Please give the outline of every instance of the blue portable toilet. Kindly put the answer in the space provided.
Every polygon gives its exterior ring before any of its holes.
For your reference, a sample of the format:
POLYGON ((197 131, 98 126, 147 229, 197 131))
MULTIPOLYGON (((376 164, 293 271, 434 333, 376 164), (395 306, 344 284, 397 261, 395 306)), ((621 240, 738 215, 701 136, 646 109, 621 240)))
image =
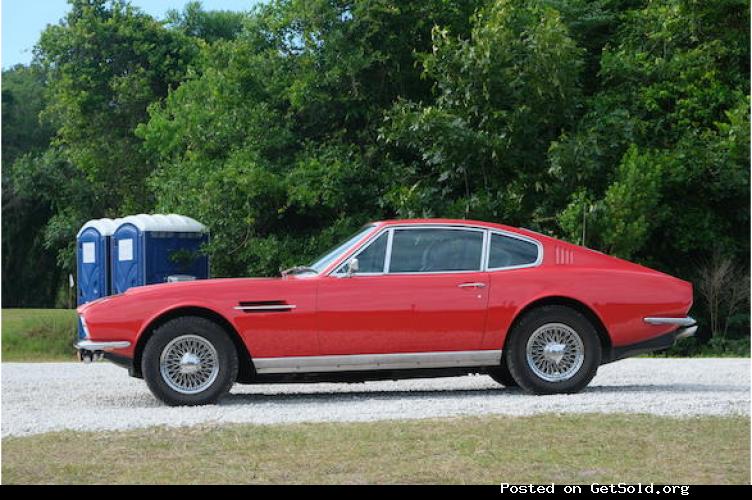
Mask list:
POLYGON ((191 218, 177 214, 161 215, 138 214, 119 219, 110 241, 112 279, 111 294, 124 293, 129 287, 191 279, 206 279, 209 275, 209 264, 208 257, 200 252, 202 245, 208 241, 207 227, 191 218))
MULTIPOLYGON (((106 296, 110 294, 110 239, 117 224, 116 220, 104 218, 91 220, 84 224, 77 234, 76 256, 77 260, 77 304, 81 305, 106 296)), ((84 334, 82 325, 78 324, 78 338, 83 338, 84 334)))
POLYGON ((80 305, 92 301, 110 294, 110 239, 118 222, 111 219, 104 218, 91 220, 84 224, 77 234, 77 304, 80 305))

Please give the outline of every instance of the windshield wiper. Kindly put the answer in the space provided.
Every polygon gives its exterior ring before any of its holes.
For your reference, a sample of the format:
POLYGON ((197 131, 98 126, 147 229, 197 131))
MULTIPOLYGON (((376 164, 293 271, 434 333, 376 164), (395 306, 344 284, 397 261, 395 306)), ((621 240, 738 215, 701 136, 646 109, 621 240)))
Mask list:
POLYGON ((306 266, 295 266, 284 270, 280 270, 282 276, 284 277, 288 275, 292 275, 306 273, 313 273, 318 274, 318 271, 316 269, 306 266))

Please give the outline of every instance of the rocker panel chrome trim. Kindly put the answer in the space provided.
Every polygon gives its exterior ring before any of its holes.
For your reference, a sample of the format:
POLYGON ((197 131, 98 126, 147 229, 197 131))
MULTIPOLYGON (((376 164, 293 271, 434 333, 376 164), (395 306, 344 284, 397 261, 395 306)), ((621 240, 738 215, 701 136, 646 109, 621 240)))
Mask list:
POLYGON ((475 351, 422 352, 414 353, 346 355, 258 358, 253 360, 257 373, 263 374, 284 373, 304 373, 372 370, 427 368, 471 367, 476 366, 494 366, 500 364, 502 350, 482 350, 475 351))

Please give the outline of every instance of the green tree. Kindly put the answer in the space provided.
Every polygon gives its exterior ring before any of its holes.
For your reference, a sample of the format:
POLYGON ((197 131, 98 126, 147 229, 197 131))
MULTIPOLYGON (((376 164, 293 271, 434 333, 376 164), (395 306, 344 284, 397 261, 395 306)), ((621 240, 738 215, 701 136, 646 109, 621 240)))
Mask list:
POLYGON ((579 186, 585 187, 586 196, 574 196, 561 218, 565 230, 573 239, 581 235, 582 214, 598 205, 586 244, 678 271, 689 277, 698 257, 709 255, 717 244, 740 256, 749 254, 748 224, 749 154, 748 132, 749 100, 745 92, 748 81, 748 24, 744 24, 748 2, 716 2, 711 9, 692 1, 650 2, 644 8, 629 11, 614 41, 603 54, 601 65, 602 90, 588 100, 589 111, 580 122, 575 133, 563 135, 551 148, 552 173, 559 178, 560 193, 577 192, 579 186))
POLYGON ((52 208, 34 192, 21 192, 13 177, 13 172, 20 168, 19 164, 34 162, 48 146, 54 130, 39 123, 39 114, 44 106, 43 92, 44 86, 44 74, 38 66, 25 67, 19 65, 2 72, 2 154, 3 158, 2 179, 2 259, 3 307, 42 306, 55 302, 55 291, 60 280, 60 272, 56 265, 54 252, 50 252, 44 245, 43 230, 52 214, 52 208))
POLYGON ((220 275, 255 274, 276 274, 280 266, 287 266, 312 257, 358 225, 381 214, 381 190, 392 174, 377 138, 384 112, 400 97, 417 99, 430 96, 431 83, 424 80, 416 63, 416 50, 427 51, 431 46, 431 29, 438 22, 460 28, 467 25, 473 7, 468 3, 439 1, 407 3, 382 0, 352 3, 323 1, 283 1, 261 6, 249 17, 244 31, 234 40, 220 40, 204 47, 200 60, 201 71, 171 93, 164 103, 152 106, 150 122, 138 129, 150 151, 159 158, 159 168, 149 180, 162 210, 192 214, 212 227, 211 253, 214 271, 220 275))
POLYGON ((241 32, 246 15, 242 12, 222 11, 205 11, 200 1, 191 1, 186 4, 182 11, 172 9, 168 11, 166 21, 168 26, 184 33, 190 36, 195 37, 210 43, 224 39, 233 39, 241 32))
POLYGON ((43 114, 56 128, 55 144, 62 147, 62 153, 95 185, 95 189, 107 194, 100 212, 116 210, 137 211, 149 209, 154 204, 145 188, 144 181, 154 167, 151 160, 142 150, 140 141, 133 133, 136 126, 146 120, 148 105, 166 96, 170 87, 177 87, 197 50, 190 39, 176 31, 167 30, 159 22, 123 1, 87 0, 71 0, 71 10, 61 23, 49 26, 42 34, 35 51, 36 60, 47 70, 47 105, 43 114))
POLYGON ((508 0, 494 3, 474 16, 474 24, 469 37, 460 37, 444 28, 433 28, 433 51, 422 58, 425 75, 435 81, 435 99, 427 103, 401 101, 389 114, 387 123, 382 131, 386 144, 398 146, 395 154, 412 159, 386 198, 400 215, 447 215, 502 220, 512 224, 529 223, 540 206, 548 179, 546 157, 549 145, 575 116, 583 52, 572 39, 558 12, 543 2, 508 0))
MULTIPOLYGON (((166 96, 169 89, 179 84, 198 49, 194 40, 175 30, 168 30, 162 24, 123 1, 87 0, 71 0, 70 12, 59 24, 46 27, 35 49, 35 67, 44 77, 44 84, 36 85, 31 103, 40 101, 43 130, 54 130, 48 151, 18 160, 11 169, 4 169, 4 180, 13 178, 13 192, 21 193, 39 210, 45 206, 44 225, 23 230, 57 260, 59 269, 66 274, 74 270, 75 234, 87 219, 150 210, 155 202, 146 187, 145 180, 154 167, 152 160, 142 148, 142 142, 134 133, 136 126, 148 118, 147 105, 166 96)), ((35 113, 26 115, 27 120, 40 114, 38 108, 35 113)))
POLYGON ((25 154, 40 152, 47 148, 54 130, 48 125, 40 123, 39 115, 45 104, 43 96, 45 74, 39 66, 26 66, 18 65, 2 72, 2 119, 3 123, 2 146, 3 162, 7 165, 12 164, 16 159, 25 154))

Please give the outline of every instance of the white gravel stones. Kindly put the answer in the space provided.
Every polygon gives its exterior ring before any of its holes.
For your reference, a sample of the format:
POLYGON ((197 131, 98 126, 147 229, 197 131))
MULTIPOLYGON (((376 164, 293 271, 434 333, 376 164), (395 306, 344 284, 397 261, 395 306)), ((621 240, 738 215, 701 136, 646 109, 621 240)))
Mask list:
POLYGON ((301 422, 331 422, 429 418, 469 415, 529 415, 545 413, 644 413, 676 417, 703 415, 750 415, 750 359, 647 359, 626 360, 603 366, 589 387, 580 394, 537 397, 501 387, 486 376, 479 376, 340 384, 235 385, 231 393, 216 406, 194 407, 168 407, 155 400, 142 380, 130 378, 124 369, 105 362, 88 365, 73 363, 2 363, 2 436, 20 436, 68 429, 87 431, 130 429, 157 425, 184 426, 203 424, 247 423, 266 424, 301 422))

